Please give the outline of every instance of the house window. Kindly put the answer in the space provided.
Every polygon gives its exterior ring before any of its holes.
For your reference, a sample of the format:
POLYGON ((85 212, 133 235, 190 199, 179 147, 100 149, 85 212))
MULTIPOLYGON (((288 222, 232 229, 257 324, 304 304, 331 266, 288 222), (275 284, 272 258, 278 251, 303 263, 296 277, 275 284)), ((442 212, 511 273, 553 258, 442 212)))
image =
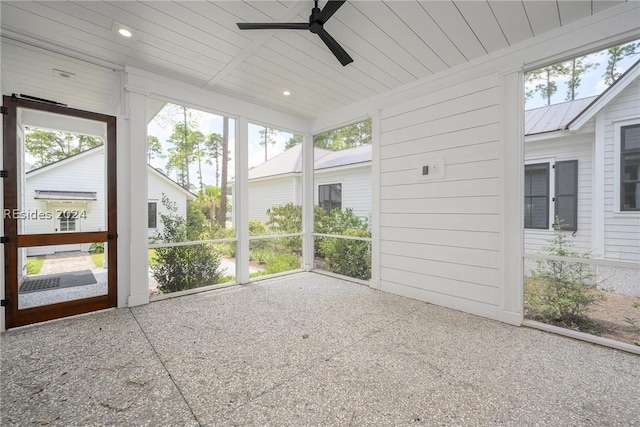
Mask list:
POLYGON ((525 213, 525 228, 544 229, 549 229, 549 163, 543 163, 541 164, 525 165, 525 205, 524 209, 525 213))
POLYGON ((620 148, 621 158, 621 210, 626 211, 635 211, 640 210, 640 124, 621 127, 621 144, 620 148))
POLYGON ((336 184, 319 185, 319 206, 325 210, 328 214, 333 209, 340 209, 341 205, 342 195, 341 184, 336 184))
POLYGON ((155 202, 148 202, 148 228, 155 229, 157 226, 157 203, 155 202))
POLYGON ((69 211, 64 211, 58 216, 59 222, 59 231, 64 232, 76 231, 76 224, 77 214, 73 212, 69 211))
POLYGON ((577 231, 577 213, 578 169, 578 160, 572 160, 570 161, 555 162, 555 195, 554 200, 555 210, 554 208, 555 217, 559 218, 560 224, 555 225, 563 230, 577 231))
POLYGON ((559 224, 553 224, 563 230, 577 231, 578 165, 578 160, 556 162, 552 167, 554 171, 554 194, 550 196, 550 163, 525 165, 525 228, 536 229, 549 229, 549 215, 551 203, 553 205, 554 218, 559 218, 559 224))

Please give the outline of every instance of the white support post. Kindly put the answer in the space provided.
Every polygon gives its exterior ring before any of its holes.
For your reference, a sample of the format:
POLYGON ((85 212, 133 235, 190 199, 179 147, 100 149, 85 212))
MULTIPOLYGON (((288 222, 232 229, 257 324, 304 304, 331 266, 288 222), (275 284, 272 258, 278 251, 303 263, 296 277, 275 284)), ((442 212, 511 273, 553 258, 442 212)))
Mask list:
POLYGON ((372 130, 372 159, 371 180, 372 184, 371 217, 370 229, 371 233, 371 278, 369 284, 371 288, 380 289, 381 277, 381 244, 380 233, 381 229, 380 218, 380 185, 381 157, 380 153, 381 147, 381 140, 380 135, 381 123, 380 113, 371 114, 372 130))
POLYGON ((127 144, 119 144, 119 152, 128 155, 130 176, 128 181, 119 181, 119 188, 128 187, 129 191, 129 220, 130 228, 129 232, 130 240, 129 245, 130 255, 129 287, 128 307, 149 303, 148 279, 148 227, 147 202, 148 198, 147 135, 146 108, 147 98, 146 94, 128 91, 129 140, 127 144))
POLYGON ((502 149, 501 164, 502 198, 502 210, 501 214, 502 222, 501 258, 500 263, 503 274, 499 286, 499 299, 498 320, 515 325, 521 325, 523 318, 523 301, 524 261, 523 257, 524 245, 524 209, 523 204, 524 194, 524 115, 523 74, 522 70, 512 70, 500 76, 501 133, 500 140, 502 149))
POLYGON ((303 246, 302 250, 303 256, 303 264, 302 268, 306 271, 311 271, 314 267, 314 239, 312 234, 314 230, 314 144, 312 135, 304 135, 302 144, 303 162, 302 171, 303 177, 302 206, 303 246))
POLYGON ((233 207, 236 225, 236 235, 237 239, 236 248, 236 279, 239 284, 246 284, 249 280, 249 230, 248 205, 249 201, 248 186, 248 120, 241 116, 236 122, 235 173, 235 183, 234 196, 236 205, 233 207))

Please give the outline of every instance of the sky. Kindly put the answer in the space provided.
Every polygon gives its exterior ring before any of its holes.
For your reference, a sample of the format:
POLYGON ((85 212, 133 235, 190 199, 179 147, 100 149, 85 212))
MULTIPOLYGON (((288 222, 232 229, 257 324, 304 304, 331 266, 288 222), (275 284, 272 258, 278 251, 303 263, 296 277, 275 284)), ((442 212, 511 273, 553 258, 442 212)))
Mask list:
MULTIPOLYGON (((172 132, 173 124, 167 122, 166 118, 174 122, 183 120, 182 109, 176 110, 175 106, 167 104, 156 117, 149 123, 147 133, 156 136, 163 145, 163 151, 167 152, 172 145, 166 141, 172 132)), ((249 156, 248 160, 250 168, 257 166, 265 161, 265 148, 259 144, 265 138, 258 133, 265 127, 249 123, 249 156)), ((205 134, 216 133, 222 135, 223 120, 220 116, 189 108, 191 115, 198 124, 198 129, 205 134)), ((283 152, 286 143, 292 136, 291 132, 277 131, 275 138, 275 145, 270 144, 267 148, 267 158, 270 159, 283 152)), ((229 127, 229 157, 228 174, 230 180, 235 176, 235 156, 234 152, 235 140, 235 121, 230 118, 229 127)), ((215 165, 203 165, 203 182, 209 185, 215 185, 215 165)), ((166 157, 151 160, 151 165, 166 172, 166 157)), ((197 182, 197 164, 191 164, 190 173, 192 183, 197 182)), ((176 179, 175 171, 169 175, 172 179, 176 179)))
MULTIPOLYGON (((586 56, 589 62, 599 63, 599 66, 589 69, 581 78, 581 83, 578 89, 577 99, 598 95, 604 91, 607 87, 603 77, 608 59, 606 53, 606 49, 586 56)), ((558 85, 558 90, 551 100, 552 104, 564 102, 567 92, 566 82, 568 81, 568 77, 557 79, 558 85)), ((530 109, 546 106, 548 101, 537 92, 532 99, 526 101, 525 108, 530 109)), ((640 53, 620 60, 617 70, 622 73, 640 59, 640 53)), ((527 90, 535 86, 537 82, 525 85, 525 89, 527 90)), ((633 43, 638 43, 640 40, 637 40, 633 43)))

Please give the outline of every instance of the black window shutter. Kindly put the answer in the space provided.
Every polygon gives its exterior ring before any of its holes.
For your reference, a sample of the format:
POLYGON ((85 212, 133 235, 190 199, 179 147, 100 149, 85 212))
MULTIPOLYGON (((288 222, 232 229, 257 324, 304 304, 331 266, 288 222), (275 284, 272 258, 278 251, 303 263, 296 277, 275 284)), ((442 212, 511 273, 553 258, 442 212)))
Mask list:
POLYGON ((560 226, 562 230, 577 231, 578 195, 578 160, 556 162, 555 167, 555 217, 560 218, 560 226))

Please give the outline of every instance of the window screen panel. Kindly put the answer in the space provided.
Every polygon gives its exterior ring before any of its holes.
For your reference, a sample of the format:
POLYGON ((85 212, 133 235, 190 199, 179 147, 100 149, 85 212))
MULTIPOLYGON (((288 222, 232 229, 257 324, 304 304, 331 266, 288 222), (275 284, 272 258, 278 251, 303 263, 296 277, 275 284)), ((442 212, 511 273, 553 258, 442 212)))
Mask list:
POLYGON ((622 144, 621 148, 623 151, 632 150, 640 150, 640 125, 630 126, 622 127, 621 130, 622 144))
POLYGON ((624 157, 623 166, 623 182, 632 181, 636 181, 640 180, 640 153, 635 153, 633 154, 629 154, 624 157))
POLYGON ((545 195, 540 197, 532 197, 531 220, 532 228, 548 228, 548 199, 545 195))
POLYGON ((336 184, 320 185, 318 189, 319 199, 319 206, 323 208, 328 213, 333 209, 341 209, 342 193, 341 184, 336 184))
POLYGON ((544 170, 535 170, 531 175, 531 196, 546 196, 548 191, 548 170, 546 169, 544 170))
POLYGON ((636 210, 640 209, 640 183, 628 183, 623 185, 623 195, 622 204, 625 210, 636 210))
POLYGON ((548 229, 549 225, 549 163, 525 165, 525 228, 548 229))

